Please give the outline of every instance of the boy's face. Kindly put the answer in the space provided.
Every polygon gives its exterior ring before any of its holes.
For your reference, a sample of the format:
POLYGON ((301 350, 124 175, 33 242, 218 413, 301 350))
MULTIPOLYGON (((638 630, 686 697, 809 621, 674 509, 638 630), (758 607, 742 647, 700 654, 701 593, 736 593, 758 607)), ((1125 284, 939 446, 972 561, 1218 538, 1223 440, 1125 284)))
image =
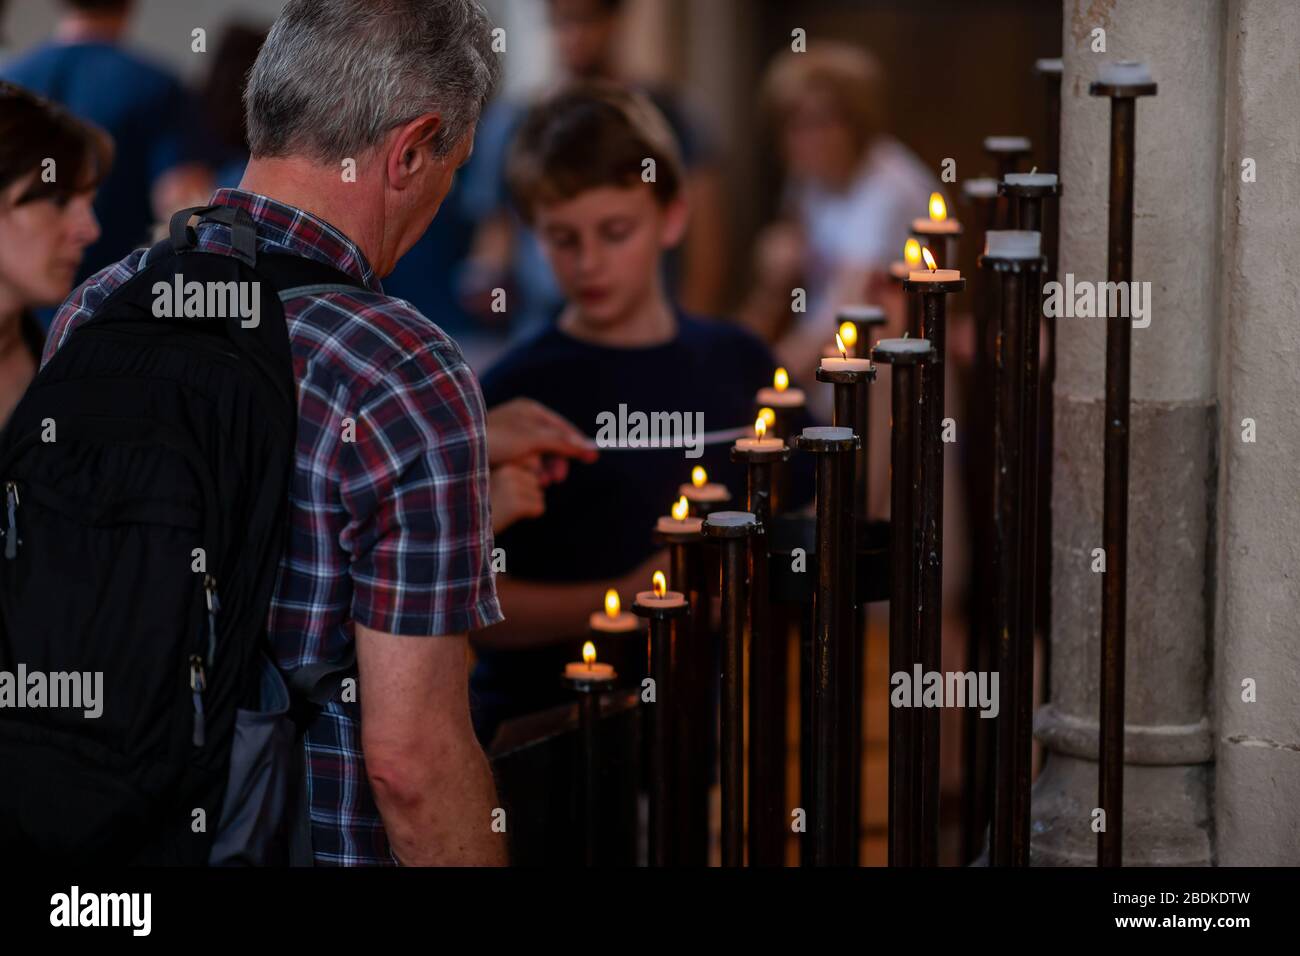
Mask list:
POLYGON ((680 199, 661 207, 648 184, 638 184, 628 187, 598 187, 570 199, 537 207, 534 227, 562 291, 582 321, 609 328, 632 315, 656 289, 662 254, 680 241, 686 226, 686 206, 680 199))

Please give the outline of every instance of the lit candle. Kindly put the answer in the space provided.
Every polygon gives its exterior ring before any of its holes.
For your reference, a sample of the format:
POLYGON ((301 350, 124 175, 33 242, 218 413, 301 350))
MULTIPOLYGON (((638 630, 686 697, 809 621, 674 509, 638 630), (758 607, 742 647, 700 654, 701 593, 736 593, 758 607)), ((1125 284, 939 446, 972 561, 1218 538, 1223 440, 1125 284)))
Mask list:
POLYGON ((635 603, 645 608, 656 609, 665 609, 683 606, 685 602, 684 593, 667 590, 667 583, 665 573, 657 570, 652 577, 652 591, 638 592, 635 603))
POLYGON ((909 238, 905 244, 902 260, 891 263, 890 273, 893 278, 901 282, 906 279, 911 271, 922 264, 921 243, 915 238, 909 238))
MULTIPOLYGON (((820 368, 827 372, 865 372, 871 369, 871 361, 866 358, 848 358, 846 344, 841 334, 837 333, 835 337, 837 347, 840 353, 839 358, 824 357, 821 361, 820 368)), ((846 323, 849 328, 853 328, 852 324, 846 323)))
POLYGON ((692 534, 700 532, 703 518, 689 516, 689 502, 683 494, 672 507, 670 516, 663 516, 659 518, 655 528, 657 532, 668 534, 692 534))
POLYGON ((583 647, 583 661, 566 664, 564 675, 568 680, 590 683, 612 683, 616 677, 615 670, 611 664, 597 662, 595 644, 588 640, 583 647))
POLYGON ((915 271, 910 273, 908 279, 912 282, 949 282, 961 279, 961 275, 958 270, 946 269, 938 269, 936 261, 928 248, 922 248, 922 255, 928 271, 915 271))
POLYGON ((775 437, 766 437, 767 427, 765 419, 761 416, 755 421, 755 437, 739 439, 733 447, 740 451, 776 451, 785 447, 782 439, 775 437))
POLYGON ((679 488, 679 495, 683 496, 688 502, 716 502, 729 500, 731 496, 726 486, 720 483, 709 481, 706 469, 700 466, 695 466, 692 470, 690 483, 682 484, 679 488))
POLYGON ((806 400, 805 394, 801 389, 789 387, 789 376, 784 368, 777 368, 774 374, 773 386, 760 389, 757 395, 758 405, 769 406, 776 408, 791 408, 802 407, 806 400))
POLYGON ((593 612, 589 618, 589 626, 591 630, 604 633, 624 633, 637 630, 639 626, 636 616, 628 612, 620 611, 620 601, 618 593, 614 588, 606 591, 604 610, 593 612))
POLYGON ((941 235, 959 235, 962 230, 961 224, 955 219, 949 219, 946 203, 941 193, 935 192, 930 195, 928 218, 919 218, 914 220, 912 224, 912 231, 922 236, 941 235))

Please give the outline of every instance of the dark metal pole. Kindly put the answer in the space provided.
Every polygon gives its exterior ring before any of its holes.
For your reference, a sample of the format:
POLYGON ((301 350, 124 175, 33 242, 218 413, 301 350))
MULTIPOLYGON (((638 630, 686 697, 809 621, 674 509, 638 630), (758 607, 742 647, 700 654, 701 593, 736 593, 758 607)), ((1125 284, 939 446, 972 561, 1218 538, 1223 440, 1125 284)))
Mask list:
POLYGON ((650 866, 663 867, 671 862, 673 827, 671 818, 674 788, 674 762, 673 728, 675 708, 671 661, 672 636, 675 621, 685 617, 689 611, 689 604, 684 601, 670 608, 643 604, 638 601, 633 604, 634 613, 649 620, 649 673, 654 682, 654 700, 643 703, 643 713, 648 715, 648 731, 650 738, 650 754, 648 858, 650 866))
MULTIPOLYGON (((922 562, 918 600, 918 653, 914 660, 921 662, 923 674, 942 671, 942 622, 943 490, 944 444, 942 440, 945 394, 945 353, 946 295, 965 290, 965 280, 959 277, 948 281, 906 281, 905 290, 922 298, 923 334, 934 350, 933 361, 920 367, 920 434, 921 490, 919 513, 922 538, 922 562)), ((919 807, 917 865, 936 866, 938 861, 940 782, 939 778, 940 708, 924 708, 920 716, 921 761, 916 800, 919 807)))
POLYGON ((720 541, 722 554, 722 599, 721 604, 723 647, 721 678, 721 739, 722 865, 727 868, 743 866, 744 792, 743 713, 743 646, 747 607, 746 578, 749 537, 757 532, 757 518, 748 512, 715 512, 705 519, 703 530, 706 536, 720 541))
POLYGON ((579 710, 580 759, 577 766, 578 784, 575 790, 583 795, 581 810, 583 839, 583 860, 587 867, 595 866, 598 858, 598 734, 600 709, 599 696, 603 688, 613 685, 613 678, 606 680, 591 680, 565 676, 564 685, 577 694, 579 710))
POLYGON ((1022 419, 1021 359, 1025 314, 1024 281, 1019 262, 982 256, 981 265, 997 272, 999 326, 997 330, 994 445, 995 461, 993 482, 994 530, 992 557, 994 576, 994 610, 993 627, 996 641, 1000 696, 1012 704, 1001 708, 997 721, 994 803, 991 837, 990 861, 993 866, 1013 866, 1013 842, 1016 831, 1013 810, 1016 776, 1018 700, 1020 693, 1019 651, 1024 639, 1020 629, 1021 543, 1020 523, 1022 518, 1021 484, 1022 419))
POLYGON ((855 558, 852 527, 852 464, 859 440, 849 428, 810 427, 794 439, 795 447, 817 456, 817 549, 818 577, 814 611, 812 678, 812 798, 811 802, 812 864, 816 866, 847 865, 851 855, 846 802, 849 797, 846 767, 850 737, 843 697, 852 685, 849 654, 853 645, 855 558))
MULTIPOLYGON (((1107 320, 1103 517, 1103 543, 1107 568, 1103 576, 1100 693, 1099 803, 1105 814, 1105 829, 1098 834, 1098 866, 1122 866, 1127 554, 1130 394, 1132 316, 1109 316, 1107 320)), ((1111 130, 1108 259, 1108 281, 1127 284, 1132 279, 1132 246, 1134 191, 1136 96, 1155 94, 1155 83, 1125 85, 1092 83, 1090 94, 1111 97, 1111 130)))
POLYGON ((788 459, 790 450, 784 447, 774 452, 732 448, 732 459, 747 464, 747 508, 756 518, 758 527, 751 540, 749 711, 749 820, 748 833, 749 865, 754 866, 782 866, 787 828, 785 789, 787 655, 786 632, 772 626, 769 568, 771 540, 771 496, 774 463, 788 459))
POLYGON ((668 858, 670 865, 704 865, 707 861, 707 824, 709 769, 707 761, 708 735, 698 728, 711 726, 712 718, 708 706, 708 677, 712 667, 707 618, 700 628, 700 618, 706 614, 705 590, 702 584, 702 534, 692 521, 690 527, 679 532, 655 532, 655 542, 668 545, 670 554, 670 588, 684 594, 691 611, 685 620, 671 629, 671 649, 673 752, 677 755, 675 763, 669 768, 673 784, 668 823, 671 845, 668 858), (702 834, 696 830, 696 817, 705 816, 702 834), (696 700, 703 694, 703 706, 696 700))
MULTIPOLYGON (((911 673, 918 620, 915 613, 919 588, 918 572, 922 545, 919 522, 914 521, 920 494, 920 473, 917 369, 935 356, 932 346, 923 339, 882 340, 871 352, 875 362, 893 365, 891 376, 891 586, 889 624, 889 673, 911 673)), ((890 867, 914 866, 917 862, 913 837, 915 830, 914 780, 919 741, 913 707, 889 707, 889 793, 888 826, 890 867)))

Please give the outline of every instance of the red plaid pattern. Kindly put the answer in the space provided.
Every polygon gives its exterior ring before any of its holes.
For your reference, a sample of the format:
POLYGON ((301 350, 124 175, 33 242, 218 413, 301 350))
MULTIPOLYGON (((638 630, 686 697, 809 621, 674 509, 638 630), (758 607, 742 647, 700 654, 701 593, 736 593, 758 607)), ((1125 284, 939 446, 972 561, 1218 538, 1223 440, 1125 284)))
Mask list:
MULTIPOLYGON (((219 190, 211 202, 244 208, 258 224, 259 250, 291 253, 325 262, 364 282, 366 290, 328 292, 292 299, 285 306, 298 391, 298 424, 294 473, 291 480, 289 543, 280 565, 268 622, 273 652, 284 669, 341 658, 353 636, 353 621, 382 632, 416 636, 452 635, 488 626, 502 619, 490 566, 492 546, 484 407, 479 386, 454 341, 407 303, 387 296, 361 251, 334 227, 303 211, 247 191, 219 190), (354 421, 355 441, 344 441, 345 418, 354 421)), ((315 857, 321 865, 390 865, 395 863, 364 769, 358 704, 331 702, 306 736, 315 857)), ((62 306, 47 337, 45 362, 114 290, 139 271, 143 250, 87 279, 62 306)), ((229 253, 229 228, 210 223, 199 226, 199 249, 229 253)))

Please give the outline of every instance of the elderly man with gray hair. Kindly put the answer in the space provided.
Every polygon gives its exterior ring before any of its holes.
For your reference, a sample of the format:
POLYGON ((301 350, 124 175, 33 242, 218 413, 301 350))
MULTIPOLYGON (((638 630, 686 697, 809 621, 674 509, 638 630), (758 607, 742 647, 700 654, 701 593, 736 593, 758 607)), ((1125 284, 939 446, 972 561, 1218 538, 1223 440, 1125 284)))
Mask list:
MULTIPOLYGON (((471 728, 467 698, 466 633, 502 619, 490 567, 489 458, 480 388, 454 341, 406 302, 384 295, 380 281, 430 224, 472 146, 477 119, 500 77, 499 59, 491 48, 491 24, 475 0, 289 0, 257 59, 244 94, 252 158, 239 188, 217 191, 211 203, 247 212, 256 224, 257 252, 288 253, 332 266, 352 283, 295 289, 284 304, 297 389, 298 426, 289 493, 289 529, 268 616, 271 651, 286 672, 357 659, 357 692, 336 694, 309 726, 305 739, 314 858, 323 865, 504 864, 506 839, 492 826, 496 801, 491 771, 471 728)), ((89 279, 63 307, 50 333, 47 359, 110 293, 141 269, 141 251, 89 279)), ((219 217, 198 223, 198 250, 229 254, 232 231, 219 217)))

